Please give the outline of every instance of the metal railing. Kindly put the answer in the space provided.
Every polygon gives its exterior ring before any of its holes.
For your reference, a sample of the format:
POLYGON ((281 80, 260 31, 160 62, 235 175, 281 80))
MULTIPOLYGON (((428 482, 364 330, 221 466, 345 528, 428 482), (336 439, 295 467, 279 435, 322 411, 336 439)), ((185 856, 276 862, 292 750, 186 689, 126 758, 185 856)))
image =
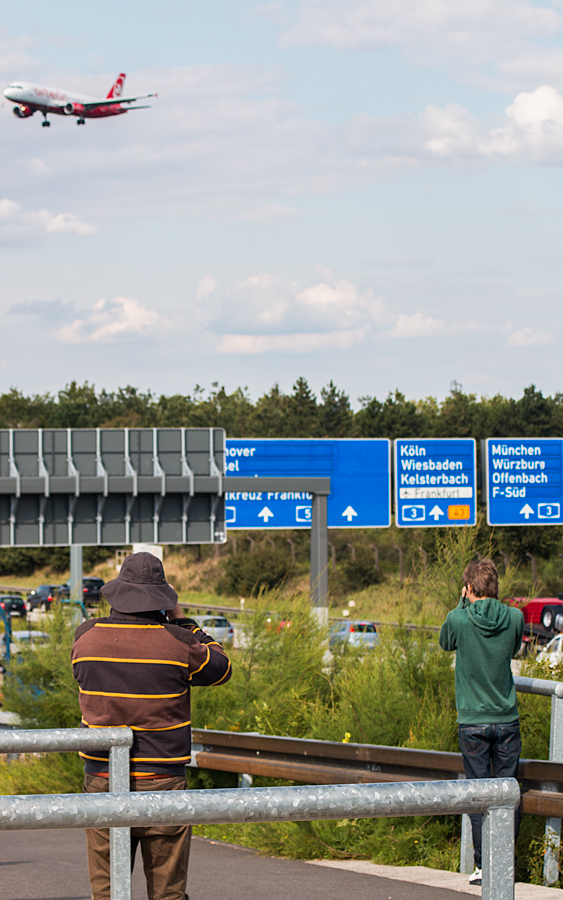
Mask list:
MULTIPOLYGON (((356 782, 391 782, 405 779, 412 780, 439 779, 453 775, 464 779, 461 754, 364 744, 341 743, 252 734, 193 729, 192 765, 222 771, 237 772, 249 784, 253 775, 319 783, 356 782)), ((523 812, 546 816, 544 871, 545 885, 555 884, 559 876, 558 866, 563 800, 563 682, 515 676, 516 691, 552 697, 549 761, 520 759, 518 776, 525 784, 522 799, 523 812)), ((460 872, 468 874, 474 865, 471 825, 468 816, 463 816, 460 847, 460 872)))
MULTIPOLYGON (((520 802, 519 784, 515 779, 484 779, 476 780, 367 785, 340 785, 160 792, 22 796, 0 798, 0 830, 110 827, 110 835, 128 831, 130 826, 220 824, 302 821, 468 813, 483 813, 483 870, 482 897, 486 900, 514 900, 514 810, 520 802)), ((131 882, 130 859, 124 844, 118 845, 110 840, 111 900, 131 900, 131 882)))
MULTIPOLYGON (((463 770, 460 754, 361 744, 340 743, 240 733, 194 730, 193 765, 224 771, 237 772, 246 777, 244 783, 251 783, 247 773, 327 784, 360 782, 377 783, 394 782, 405 778, 420 781, 455 773, 463 785, 463 770)), ((544 884, 553 884, 558 878, 558 862, 563 802, 563 682, 515 677, 516 689, 521 692, 552 696, 549 760, 520 760, 519 777, 527 784, 523 796, 523 811, 546 816, 546 848, 544 864, 544 884)), ((49 752, 96 749, 110 749, 110 792, 129 791, 129 748, 132 742, 132 732, 125 728, 92 729, 72 729, 0 732, 0 753, 49 752)), ((459 871, 466 873, 473 869, 473 850, 469 816, 463 813, 459 871)), ((113 857, 123 859, 128 856, 129 830, 113 828, 111 834, 113 857)))
MULTIPOLYGON (((0 752, 5 754, 109 750, 109 790, 114 793, 130 790, 130 771, 129 752, 133 742, 133 733, 131 729, 122 727, 109 727, 101 729, 47 729, 0 731, 0 752)), ((130 868, 130 829, 117 827, 110 830, 110 869, 112 884, 118 884, 121 870, 130 868)), ((72 801, 73 797, 89 795, 32 795, 32 799, 45 809, 45 803, 47 799, 46 821, 49 817, 49 803, 57 805, 55 798, 65 798, 72 801)), ((1 817, 0 831, 4 827, 4 807, 13 803, 15 808, 18 801, 26 798, 9 796, 0 799, 1 817)), ((39 818, 37 818, 35 827, 58 827, 38 824, 39 818)), ((112 892, 111 900, 117 900, 117 896, 112 892)))

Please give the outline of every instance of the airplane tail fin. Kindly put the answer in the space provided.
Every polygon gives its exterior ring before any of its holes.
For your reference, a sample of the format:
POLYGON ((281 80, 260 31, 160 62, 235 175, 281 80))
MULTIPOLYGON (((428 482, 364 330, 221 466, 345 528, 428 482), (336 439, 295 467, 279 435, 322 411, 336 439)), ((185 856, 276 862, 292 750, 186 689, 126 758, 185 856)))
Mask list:
POLYGON ((122 95, 124 83, 126 76, 125 72, 118 75, 118 76, 115 82, 111 88, 108 94, 106 99, 114 98, 117 99, 122 95))

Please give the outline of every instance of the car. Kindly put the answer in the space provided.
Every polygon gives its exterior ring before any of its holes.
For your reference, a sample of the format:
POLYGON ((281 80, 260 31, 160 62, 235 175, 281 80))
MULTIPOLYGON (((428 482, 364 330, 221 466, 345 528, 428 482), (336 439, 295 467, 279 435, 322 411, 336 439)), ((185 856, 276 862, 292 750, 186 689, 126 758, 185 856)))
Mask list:
POLYGON ((234 638, 234 629, 232 625, 224 616, 214 615, 207 615, 205 616, 197 616, 193 618, 199 624, 203 631, 215 640, 221 643, 232 643, 234 638))
MULTIPOLYGON (((82 579, 82 597, 80 598, 85 605, 93 605, 99 602, 100 598, 100 591, 105 583, 102 578, 89 576, 82 579)), ((61 600, 68 600, 70 597, 70 580, 64 584, 61 594, 61 600)))
POLYGON ((62 591, 62 585, 42 585, 31 591, 28 595, 25 605, 27 612, 39 608, 45 611, 49 611, 52 601, 60 598, 62 591))
POLYGON ((551 640, 540 652, 537 657, 537 662, 547 662, 551 668, 561 664, 563 661, 563 636, 561 633, 551 640))
POLYGON ((379 637, 375 623, 368 620, 348 620, 336 623, 330 627, 329 634, 329 649, 333 650, 339 645, 346 644, 357 647, 372 648, 378 643, 379 637))
POLYGON ((12 617, 20 616, 25 618, 26 612, 25 604, 22 597, 18 595, 0 595, 0 609, 7 613, 12 617))

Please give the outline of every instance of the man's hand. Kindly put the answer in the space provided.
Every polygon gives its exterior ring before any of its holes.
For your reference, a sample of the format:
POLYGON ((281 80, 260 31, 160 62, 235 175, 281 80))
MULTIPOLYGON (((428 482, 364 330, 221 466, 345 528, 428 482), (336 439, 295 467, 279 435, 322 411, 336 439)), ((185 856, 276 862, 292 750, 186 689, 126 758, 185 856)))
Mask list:
POLYGON ((184 618, 184 613, 180 606, 179 602, 177 602, 174 608, 165 612, 169 620, 184 618))

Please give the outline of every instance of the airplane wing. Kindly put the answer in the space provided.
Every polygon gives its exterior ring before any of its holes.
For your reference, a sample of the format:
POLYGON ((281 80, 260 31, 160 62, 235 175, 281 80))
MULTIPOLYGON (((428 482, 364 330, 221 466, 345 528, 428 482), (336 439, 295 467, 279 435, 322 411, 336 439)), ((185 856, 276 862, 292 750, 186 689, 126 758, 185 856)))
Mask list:
POLYGON ((154 93, 152 94, 142 95, 138 97, 128 98, 123 98, 119 97, 113 98, 107 98, 103 100, 83 103, 82 106, 86 109, 91 109, 99 107, 117 105, 127 103, 132 103, 138 100, 158 96, 158 94, 154 93))

